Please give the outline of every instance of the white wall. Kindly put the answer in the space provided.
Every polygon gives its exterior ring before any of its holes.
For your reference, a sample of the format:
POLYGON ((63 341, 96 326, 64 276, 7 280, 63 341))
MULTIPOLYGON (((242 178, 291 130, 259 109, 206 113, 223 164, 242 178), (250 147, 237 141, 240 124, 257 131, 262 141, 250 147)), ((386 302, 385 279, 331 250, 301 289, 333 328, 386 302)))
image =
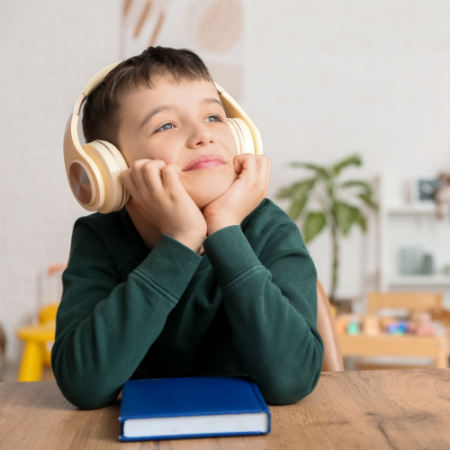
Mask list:
POLYGON ((16 360, 22 347, 15 337, 16 327, 27 323, 36 315, 43 273, 50 264, 67 260, 72 227, 76 218, 86 213, 73 199, 66 180, 62 148, 64 128, 79 93, 88 79, 98 70, 118 59, 118 32, 121 4, 119 0, 50 1, 2 0, 0 4, 0 148, 2 160, 0 166, 0 321, 6 329, 8 340, 8 358, 16 360))
MULTIPOLYGON (((450 106, 450 2, 427 0, 342 0, 338 2, 331 0, 248 0, 246 4, 246 56, 244 70, 244 92, 241 103, 262 130, 266 152, 273 162, 269 196, 289 181, 297 178, 301 172, 281 167, 288 160, 306 160, 327 164, 353 151, 360 151, 365 160, 365 168, 352 174, 371 178, 387 169, 406 173, 433 172, 450 163, 450 129, 447 125, 450 106)), ((62 148, 64 126, 80 89, 94 72, 119 59, 120 0, 39 1, 3 0, 0 4, 0 135, 2 161, 0 171, 0 321, 6 328, 9 339, 8 359, 18 359, 21 347, 15 337, 15 329, 35 316, 40 292, 40 278, 49 264, 67 259, 73 221, 85 213, 72 198, 65 177, 62 148)), ((373 226, 371 233, 363 239, 356 231, 343 245, 342 281, 339 294, 343 296, 359 296, 377 277, 377 249, 376 230, 373 226)), ((325 235, 310 245, 321 279, 329 287, 329 241, 325 235)))
MULTIPOLYGON (((281 164, 291 160, 306 160, 327 164, 354 151, 360 152, 366 162, 362 170, 349 171, 349 175, 371 178, 386 171, 403 174, 433 173, 450 164, 450 48, 450 2, 430 0, 349 0, 333 1, 283 0, 275 2, 254 0, 249 8, 252 13, 248 38, 243 105, 261 129, 267 153, 273 161, 270 196, 281 186, 301 175, 298 169, 285 169, 281 164)), ((376 286, 378 255, 376 226, 372 226, 368 237, 363 237, 357 231, 343 243, 342 274, 338 296, 357 298, 362 291, 376 286)), ((318 268, 319 276, 327 288, 330 284, 330 249, 328 236, 324 235, 309 246, 318 268)))

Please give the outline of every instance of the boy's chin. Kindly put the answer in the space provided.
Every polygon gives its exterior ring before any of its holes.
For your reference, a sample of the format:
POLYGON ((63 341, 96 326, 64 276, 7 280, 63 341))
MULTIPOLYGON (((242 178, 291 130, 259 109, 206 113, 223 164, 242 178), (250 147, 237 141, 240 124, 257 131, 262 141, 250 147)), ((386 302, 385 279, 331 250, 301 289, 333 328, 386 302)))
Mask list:
POLYGON ((210 203, 223 195, 227 191, 230 186, 230 183, 223 183, 220 185, 216 184, 207 188, 201 189, 196 189, 188 192, 191 197, 195 203, 201 210, 210 203))
POLYGON ((198 178, 197 182, 193 186, 190 182, 187 186, 185 183, 185 188, 195 203, 201 210, 210 203, 223 195, 230 187, 238 176, 235 172, 226 175, 209 177, 205 177, 204 179, 198 178))
POLYGON ((199 208, 201 210, 202 210, 209 204, 221 196, 228 189, 224 189, 220 194, 209 195, 205 196, 206 195, 201 195, 195 196, 197 195, 191 195, 191 197, 199 208))

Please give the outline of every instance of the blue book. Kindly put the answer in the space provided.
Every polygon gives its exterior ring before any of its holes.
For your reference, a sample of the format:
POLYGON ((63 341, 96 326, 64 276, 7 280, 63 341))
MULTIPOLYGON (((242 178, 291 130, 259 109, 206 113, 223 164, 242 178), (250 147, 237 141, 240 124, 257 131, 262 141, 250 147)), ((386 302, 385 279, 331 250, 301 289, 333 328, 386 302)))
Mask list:
POLYGON ((271 413, 256 384, 244 376, 210 376, 208 377, 186 377, 134 380, 127 381, 123 388, 119 421, 122 423, 122 431, 119 439, 125 441, 175 439, 183 438, 265 434, 271 431, 271 413))

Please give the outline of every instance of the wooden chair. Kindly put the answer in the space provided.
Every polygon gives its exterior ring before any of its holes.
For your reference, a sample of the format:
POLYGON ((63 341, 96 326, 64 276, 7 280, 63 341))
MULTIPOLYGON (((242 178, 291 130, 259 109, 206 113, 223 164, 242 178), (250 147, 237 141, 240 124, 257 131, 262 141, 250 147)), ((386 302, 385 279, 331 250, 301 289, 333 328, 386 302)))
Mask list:
MULTIPOLYGON (((389 356, 430 358, 434 360, 433 367, 440 368, 448 367, 449 338, 447 334, 440 336, 422 336, 406 335, 398 336, 382 333, 377 336, 369 336, 362 334, 353 336, 344 334, 338 336, 343 356, 376 357, 389 356)), ((442 308, 442 294, 421 292, 408 293, 392 292, 373 292, 368 295, 368 314, 374 314, 382 309, 401 309, 411 311, 435 311, 442 308)), ((425 367, 421 366, 390 365, 380 364, 366 360, 357 363, 355 369, 360 370, 391 369, 425 367)))
POLYGON ((329 301, 321 283, 318 280, 317 285, 317 302, 318 306, 317 315, 317 323, 318 331, 322 338, 324 345, 324 360, 322 370, 324 372, 335 372, 344 371, 343 359, 342 359, 339 342, 334 325, 334 321, 330 306, 329 301))

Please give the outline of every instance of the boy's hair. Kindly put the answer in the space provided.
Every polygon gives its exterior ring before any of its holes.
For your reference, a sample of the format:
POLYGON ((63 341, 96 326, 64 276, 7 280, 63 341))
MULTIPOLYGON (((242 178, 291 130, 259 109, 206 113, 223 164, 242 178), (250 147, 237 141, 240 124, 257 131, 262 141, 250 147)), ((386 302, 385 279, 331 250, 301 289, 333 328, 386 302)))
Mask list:
POLYGON ((107 141, 118 147, 119 111, 119 104, 118 99, 119 95, 134 87, 138 89, 141 85, 146 85, 151 88, 156 77, 168 74, 172 75, 177 82, 181 80, 200 80, 213 81, 207 68, 199 56, 190 50, 186 49, 176 49, 158 46, 147 48, 142 54, 130 58, 122 62, 109 73, 102 82, 88 97, 84 105, 82 122, 84 135, 87 143, 98 139, 107 141))

